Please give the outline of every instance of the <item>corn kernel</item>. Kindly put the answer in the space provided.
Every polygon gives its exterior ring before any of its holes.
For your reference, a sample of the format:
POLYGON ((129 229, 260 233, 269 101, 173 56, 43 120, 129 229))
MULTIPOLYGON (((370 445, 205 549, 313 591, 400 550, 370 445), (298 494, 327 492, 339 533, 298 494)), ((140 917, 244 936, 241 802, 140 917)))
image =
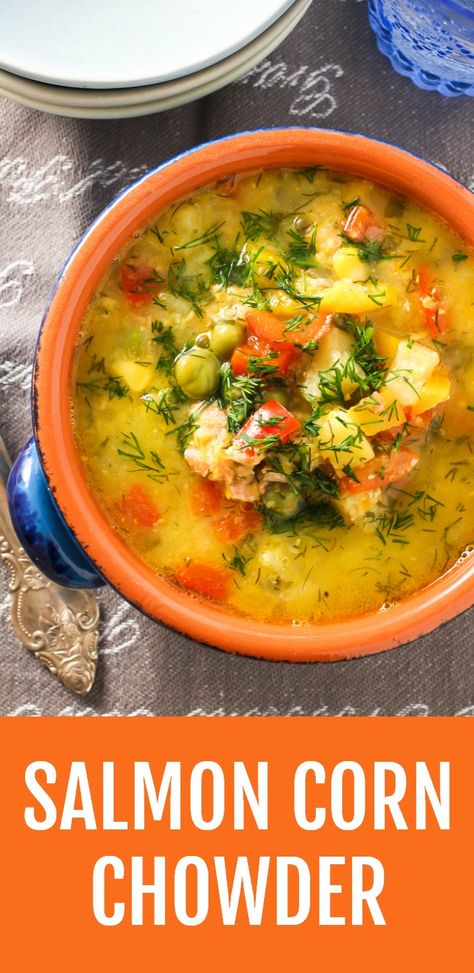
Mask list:
POLYGON ((396 356, 400 339, 394 335, 382 330, 376 329, 374 335, 374 342, 377 354, 387 359, 390 364, 396 356))
POLYGON ((126 385, 134 392, 142 392, 145 388, 151 384, 154 373, 154 367, 151 365, 144 365, 125 359, 118 359, 109 367, 112 374, 123 379, 126 385))
POLYGON ((336 313, 358 314, 368 312, 373 312, 380 308, 388 307, 397 303, 398 296, 395 288, 391 284, 383 282, 370 282, 366 285, 346 280, 339 280, 324 292, 321 299, 321 310, 336 313))
POLYGON ((412 405, 411 409, 412 415, 419 415, 433 408, 450 398, 450 377, 440 369, 434 372, 422 388, 419 399, 412 405))
POLYGON ((340 247, 335 253, 333 257, 333 269, 338 278, 346 278, 352 281, 359 281, 366 280, 368 276, 368 269, 367 264, 360 260, 357 249, 348 247, 340 247))

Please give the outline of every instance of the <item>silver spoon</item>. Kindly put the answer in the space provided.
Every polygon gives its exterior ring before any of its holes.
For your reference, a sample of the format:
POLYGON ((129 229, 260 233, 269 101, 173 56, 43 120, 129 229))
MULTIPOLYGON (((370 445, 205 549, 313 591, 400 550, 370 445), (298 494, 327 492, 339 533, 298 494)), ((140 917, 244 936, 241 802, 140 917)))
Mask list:
POLYGON ((10 591, 12 595, 11 611, 13 627, 20 640, 65 686, 77 693, 86 693, 92 688, 96 672, 99 617, 99 608, 95 594, 88 590, 64 588, 51 581, 42 574, 20 546, 10 518, 7 501, 6 484, 11 464, 6 448, 0 435, 0 555, 11 574, 10 591))

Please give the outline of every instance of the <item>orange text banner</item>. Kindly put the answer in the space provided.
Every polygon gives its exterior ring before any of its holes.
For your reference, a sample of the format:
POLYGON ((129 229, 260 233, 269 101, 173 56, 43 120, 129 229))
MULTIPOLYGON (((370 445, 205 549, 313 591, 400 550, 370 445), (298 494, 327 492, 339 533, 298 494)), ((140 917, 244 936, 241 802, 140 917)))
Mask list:
POLYGON ((473 797, 474 722, 466 718, 1 718, 2 968, 13 971, 114 970, 206 971, 331 970, 338 971, 451 970, 465 967, 472 952, 473 797))

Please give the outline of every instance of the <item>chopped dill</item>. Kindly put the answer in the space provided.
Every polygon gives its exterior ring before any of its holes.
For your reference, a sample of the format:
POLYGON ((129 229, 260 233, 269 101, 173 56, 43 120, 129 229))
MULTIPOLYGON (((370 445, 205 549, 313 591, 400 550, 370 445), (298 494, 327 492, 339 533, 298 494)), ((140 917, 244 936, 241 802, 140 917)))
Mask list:
POLYGON ((226 362, 221 366, 221 383, 218 404, 227 410, 227 425, 230 432, 237 433, 249 416, 262 401, 265 388, 265 382, 263 377, 255 373, 245 374, 238 376, 233 375, 230 363, 226 362))
POLYGON ((316 267, 317 263, 314 258, 316 253, 316 228, 314 228, 309 239, 295 230, 288 230, 287 235, 290 241, 288 245, 288 248, 284 254, 284 259, 289 263, 300 268, 316 267))
POLYGON ((187 401, 186 395, 176 383, 171 386, 161 390, 157 393, 148 393, 142 396, 141 400, 144 404, 147 411, 150 411, 159 416, 163 419, 166 425, 170 425, 176 422, 176 412, 183 403, 187 401))
POLYGON ((386 290, 382 290, 377 293, 367 294, 367 297, 377 306, 381 307, 384 305, 384 301, 386 296, 386 290))
POLYGON ((177 439, 177 447, 180 453, 184 453, 198 425, 198 417, 208 403, 205 401, 198 405, 184 422, 167 432, 166 435, 176 435, 177 439))
POLYGON ((385 512, 381 515, 367 514, 368 518, 376 524, 375 531, 376 535, 382 544, 386 545, 389 540, 393 543, 406 545, 410 542, 403 535, 404 532, 414 525, 414 515, 408 510, 394 509, 385 512))
POLYGON ((110 400, 117 398, 122 398, 128 395, 130 390, 121 377, 107 375, 103 380, 98 380, 87 382, 77 382, 77 387, 81 388, 90 393, 107 393, 110 400))
POLYGON ((231 285, 240 286, 244 286, 249 275, 249 271, 248 267, 241 259, 241 251, 236 248, 225 248, 221 246, 218 239, 216 239, 214 252, 207 262, 211 276, 211 282, 227 288, 231 285))
POLYGON ((163 236, 160 231, 157 225, 149 227, 149 232, 153 234, 158 240, 161 245, 164 245, 164 241, 163 236))
POLYGON ((87 370, 87 375, 94 371, 99 373, 106 374, 105 361, 105 357, 98 358, 94 352, 92 360, 88 369, 87 370))
POLYGON ((168 290, 176 297, 190 303, 197 317, 202 318, 203 312, 200 303, 206 296, 208 292, 208 287, 204 279, 201 274, 192 274, 187 272, 186 264, 184 260, 175 260, 170 264, 168 272, 168 290))
MULTIPOLYGON (((264 510, 266 528, 273 534, 280 534, 284 533, 295 536, 312 531, 316 527, 331 531, 345 524, 342 515, 330 503, 325 502, 306 508, 294 517, 286 520, 282 520, 270 510, 264 510)), ((319 546, 323 546, 320 541, 319 546)))
POLYGON ((151 479, 158 482, 163 482, 167 477, 164 465, 156 451, 150 451, 148 461, 147 456, 134 432, 126 433, 122 433, 122 448, 117 449, 118 455, 128 459, 134 464, 129 472, 144 472, 151 479))
POLYGON ((172 248, 175 251, 179 251, 186 250, 213 242, 222 226, 224 225, 224 221, 211 225, 206 231, 183 244, 172 248))
POLYGON ((256 241, 261 237, 274 238, 279 231, 282 221, 292 214, 281 212, 261 209, 256 212, 242 211, 242 227, 246 239, 256 241))
POLYGON ((407 238, 412 242, 427 242, 421 239, 420 235, 422 231, 422 227, 416 227, 410 224, 411 223, 406 223, 407 238))
POLYGON ((256 449, 257 452, 263 454, 277 446, 278 446, 281 440, 279 436, 275 434, 262 437, 254 437, 250 436, 246 433, 242 433, 242 442, 241 449, 251 448, 256 449))
POLYGON ((302 294, 297 291, 293 285, 293 277, 291 273, 287 273, 281 272, 276 279, 276 286, 282 290, 305 309, 314 308, 319 309, 322 300, 322 296, 314 296, 302 294))
MULTIPOLYGON (((345 397, 345 386, 348 381, 362 393, 366 393, 376 391, 384 385, 386 380, 385 370, 387 359, 377 354, 374 341, 375 328, 368 319, 364 325, 355 325, 355 342, 350 354, 346 361, 338 360, 332 367, 319 371, 319 381, 318 398, 321 403, 344 403, 345 397)), ((305 423, 306 428, 310 432, 310 424, 321 417, 318 413, 305 423)))
POLYGON ((234 547, 234 553, 231 557, 227 557, 225 553, 221 554, 228 568, 237 572, 245 577, 247 566, 253 558, 252 555, 245 555, 238 548, 234 547))
POLYGON ((361 198, 359 197, 355 197, 355 198, 346 203, 342 203, 342 209, 345 215, 346 214, 347 214, 349 210, 353 208, 361 203, 361 198))
POLYGON ((299 174, 306 179, 307 182, 311 184, 314 182, 315 175, 320 167, 316 166, 312 167, 303 168, 299 169, 299 174))
POLYGON ((174 362, 179 350, 175 343, 174 334, 173 330, 171 326, 166 326, 160 321, 153 321, 151 325, 151 329, 153 336, 152 341, 161 347, 162 352, 157 362, 156 367, 164 372, 167 376, 171 376, 173 373, 174 362))
POLYGON ((285 322, 284 333, 288 333, 296 330, 300 330, 303 326, 308 324, 311 319, 308 319, 308 317, 305 313, 301 313, 289 319, 285 322))

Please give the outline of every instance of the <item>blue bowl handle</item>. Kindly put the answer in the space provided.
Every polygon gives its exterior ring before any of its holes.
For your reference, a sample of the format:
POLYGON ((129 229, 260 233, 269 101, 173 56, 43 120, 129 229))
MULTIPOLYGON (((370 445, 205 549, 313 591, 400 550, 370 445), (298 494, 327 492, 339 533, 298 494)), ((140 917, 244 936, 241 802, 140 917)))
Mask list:
POLYGON ((13 466, 8 479, 7 490, 10 514, 14 528, 23 547, 32 560, 45 575, 57 584, 72 588, 94 588, 102 586, 105 582, 66 524, 48 486, 33 437, 19 455, 13 466))

